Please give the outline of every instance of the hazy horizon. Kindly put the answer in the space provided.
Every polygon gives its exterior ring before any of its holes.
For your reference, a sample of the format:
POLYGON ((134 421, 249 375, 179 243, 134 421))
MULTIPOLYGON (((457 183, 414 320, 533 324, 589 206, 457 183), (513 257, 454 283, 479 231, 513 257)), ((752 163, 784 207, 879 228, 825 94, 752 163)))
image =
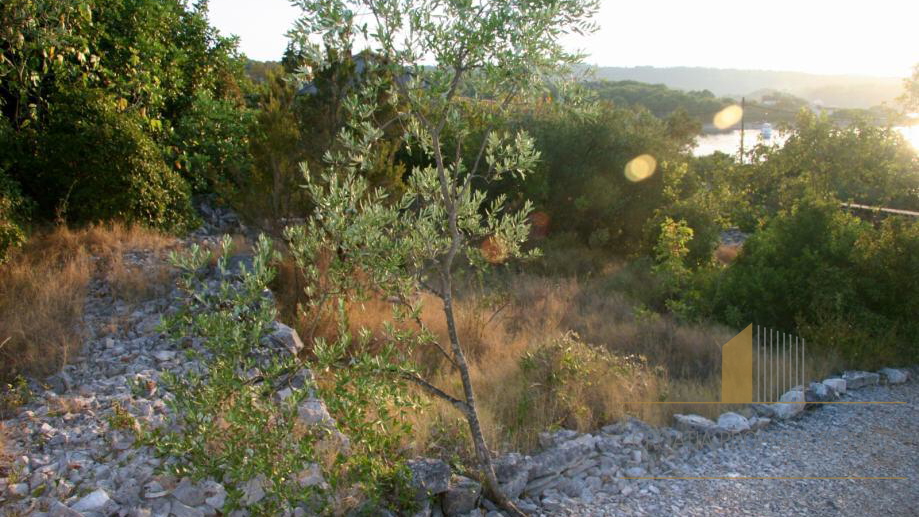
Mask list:
MULTIPOLYGON (((905 78, 919 58, 919 44, 915 43, 913 22, 919 18, 919 6, 893 0, 877 0, 869 8, 862 2, 842 2, 775 0, 768 4, 743 1, 715 0, 700 4, 657 0, 642 3, 604 2, 597 19, 601 30, 587 37, 567 37, 564 41, 571 50, 580 49, 587 52, 586 64, 603 67, 708 68, 891 78, 905 78)), ((234 34, 240 37, 240 48, 249 58, 263 61, 280 59, 286 45, 286 33, 301 12, 286 0, 262 0, 256 10, 245 0, 210 0, 210 20, 225 35, 234 34)))

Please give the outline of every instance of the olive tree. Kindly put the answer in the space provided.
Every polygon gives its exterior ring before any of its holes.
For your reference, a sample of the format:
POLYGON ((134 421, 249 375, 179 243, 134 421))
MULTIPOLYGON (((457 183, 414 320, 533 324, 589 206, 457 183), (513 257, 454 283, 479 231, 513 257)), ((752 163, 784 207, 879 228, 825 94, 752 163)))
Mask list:
POLYGON ((483 187, 508 175, 526 176, 540 157, 530 137, 521 131, 510 135, 500 124, 505 109, 551 95, 557 99, 565 89, 545 86, 564 77, 581 56, 564 50, 559 40, 567 34, 595 31, 591 18, 599 6, 598 0, 296 0, 305 13, 290 33, 314 67, 298 71, 307 81, 314 72, 358 51, 365 73, 344 103, 349 116, 336 145, 325 154, 325 170, 315 175, 302 165, 315 212, 306 225, 286 230, 291 247, 308 281, 307 295, 316 309, 335 297, 354 296, 369 290, 402 308, 402 316, 413 318, 421 329, 421 342, 436 349, 461 380, 462 394, 453 394, 411 370, 392 371, 449 403, 466 417, 487 494, 504 508, 520 514, 500 490, 476 408, 475 392, 454 315, 454 273, 459 266, 479 268, 530 254, 521 248, 528 234, 529 201, 513 209, 504 195, 489 199, 483 187), (417 164, 407 175, 404 194, 393 200, 382 190, 371 190, 364 177, 371 166, 371 151, 387 129, 398 127, 417 164), (449 342, 440 343, 419 319, 421 290, 434 294, 441 301, 449 342))

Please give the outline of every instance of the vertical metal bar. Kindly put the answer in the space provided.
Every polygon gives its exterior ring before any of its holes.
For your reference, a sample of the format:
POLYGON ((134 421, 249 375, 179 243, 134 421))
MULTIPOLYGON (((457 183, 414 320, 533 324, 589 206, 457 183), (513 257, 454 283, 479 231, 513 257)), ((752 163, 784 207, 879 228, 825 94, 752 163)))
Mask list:
POLYGON ((761 402, 761 370, 762 366, 761 355, 761 341, 760 337, 761 327, 757 324, 757 346, 756 350, 757 364, 757 402, 761 402))

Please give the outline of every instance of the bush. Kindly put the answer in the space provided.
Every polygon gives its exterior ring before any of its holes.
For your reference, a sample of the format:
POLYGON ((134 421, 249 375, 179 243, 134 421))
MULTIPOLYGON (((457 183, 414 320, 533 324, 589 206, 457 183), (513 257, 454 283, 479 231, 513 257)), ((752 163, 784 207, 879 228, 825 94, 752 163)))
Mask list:
POLYGON ((17 184, 5 174, 4 170, 0 166, 0 264, 5 262, 11 250, 20 246, 25 240, 25 235, 20 222, 21 214, 26 201, 22 196, 17 184))
POLYGON ((499 189, 514 200, 521 191, 548 215, 548 228, 553 232, 575 232, 581 242, 592 247, 625 255, 638 251, 643 242, 644 224, 662 204, 666 176, 681 167, 681 142, 669 134, 667 124, 643 109, 627 110, 601 104, 595 114, 585 117, 550 108, 528 115, 518 115, 517 124, 528 129, 541 153, 541 159, 534 173, 521 184, 515 181, 500 185, 499 189), (624 174, 626 163, 644 153, 653 156, 658 164, 651 177, 637 182, 629 181, 624 174))
POLYGON ((177 152, 176 163, 196 193, 216 191, 226 195, 234 193, 244 186, 252 167, 252 158, 249 151, 249 142, 254 122, 253 111, 242 108, 234 101, 215 98, 209 91, 203 91, 194 97, 190 107, 175 123, 173 138, 177 152))
POLYGON ((256 515, 280 515, 300 506, 311 515, 328 514, 332 510, 345 512, 362 496, 371 509, 383 501, 399 507, 410 507, 407 472, 398 445, 409 430, 401 418, 410 400, 404 392, 405 384, 386 375, 387 352, 371 355, 366 352, 346 358, 345 349, 367 345, 360 339, 353 340, 343 326, 337 339, 313 343, 311 363, 289 354, 268 356, 257 352, 261 342, 270 332, 277 311, 266 289, 275 274, 269 264, 274 256, 270 242, 263 235, 255 249, 251 270, 243 269, 237 279, 226 270, 232 241, 226 236, 217 266, 221 281, 212 282, 200 276, 211 255, 194 245, 188 254, 171 258, 182 271, 179 284, 187 298, 181 310, 167 319, 167 328, 176 340, 196 339, 204 343, 204 350, 189 353, 201 362, 201 369, 178 376, 164 376, 164 385, 176 396, 170 401, 177 425, 167 431, 156 429, 142 433, 145 441, 154 445, 161 454, 179 460, 168 465, 177 473, 198 478, 213 477, 228 485, 228 499, 223 511, 228 514, 241 506, 243 495, 239 487, 262 475, 265 498, 246 509, 256 515), (329 436, 331 429, 298 419, 299 405, 309 397, 326 400, 338 427, 350 440, 329 436), (323 481, 303 486, 298 480, 305 476, 318 480, 319 473, 323 481), (280 396, 280 389, 287 388, 287 396, 280 396))
POLYGON ((180 231, 191 226, 194 222, 188 185, 177 173, 167 167, 157 145, 144 129, 144 121, 139 114, 119 109, 114 99, 96 91, 84 90, 68 94, 56 99, 57 109, 51 117, 46 131, 37 136, 37 147, 43 151, 31 160, 34 173, 28 177, 28 189, 46 213, 56 213, 69 221, 80 222, 114 219, 147 224, 160 229, 180 231))
POLYGON ((916 359, 918 350, 915 316, 919 301, 919 262, 916 258, 919 241, 918 225, 888 220, 880 230, 839 210, 835 203, 806 200, 771 220, 764 229, 748 239, 733 265, 710 279, 709 286, 715 315, 738 329, 752 322, 781 329, 797 329, 817 351, 837 353, 852 366, 869 368, 885 363, 899 363, 916 359))

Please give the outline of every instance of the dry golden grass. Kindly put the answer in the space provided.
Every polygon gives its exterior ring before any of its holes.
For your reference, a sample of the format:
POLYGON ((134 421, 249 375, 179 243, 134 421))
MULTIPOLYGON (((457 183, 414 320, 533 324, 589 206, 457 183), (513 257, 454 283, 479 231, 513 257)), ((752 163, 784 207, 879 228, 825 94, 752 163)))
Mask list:
MULTIPOLYGON (((687 406, 653 405, 639 402, 667 400, 717 400, 719 396, 720 346, 734 335, 726 328, 679 325, 664 317, 636 317, 631 302, 618 292, 584 288, 577 280, 516 275, 508 281, 509 289, 495 289, 463 294, 455 300, 457 330, 471 368, 482 426, 489 443, 501 449, 532 450, 537 444, 538 433, 556 426, 588 431, 630 414, 654 423, 670 424, 674 412, 686 412, 687 406)), ((413 447, 417 453, 468 456, 466 423, 454 408, 435 399, 413 418, 413 447)), ((303 286, 292 263, 281 263, 276 292, 284 317, 293 322, 302 336, 333 337, 336 327, 333 320, 308 318, 295 311, 303 286)), ((350 303, 347 309, 351 333, 366 329, 380 342, 385 341, 384 323, 392 320, 392 306, 382 299, 350 303)), ((459 378, 435 346, 414 351, 414 358, 427 377, 452 394, 462 394, 459 378)), ((420 320, 444 344, 448 343, 442 303, 432 295, 424 295, 420 320)), ((688 408, 708 415, 716 405, 688 408)))
MULTIPOLYGON (((529 451, 537 445, 538 432, 557 427, 588 431, 629 415, 657 425, 672 425, 674 413, 695 413, 715 419, 722 412, 741 408, 714 404, 661 404, 656 402, 718 401, 720 397, 721 348, 737 331, 718 325, 685 324, 641 308, 619 289, 645 284, 641 269, 608 262, 593 280, 516 274, 504 279, 505 287, 463 290, 454 301, 458 334, 470 365, 484 434, 494 448, 529 451)), ((414 431, 410 445, 416 453, 471 458, 465 420, 448 404, 432 399, 412 420, 414 431)), ((281 264, 276 293, 285 319, 294 322, 302 336, 333 337, 337 327, 330 318, 314 320, 296 312, 303 283, 291 261, 281 264)), ((392 307, 385 300, 351 302, 347 308, 351 333, 366 329, 380 342, 384 341, 383 322, 392 321, 392 307)), ((434 346, 414 351, 414 358, 427 378, 454 395, 462 394, 460 379, 434 346)), ((449 343, 440 299, 424 294, 421 319, 443 344, 449 343)), ((824 358, 811 357, 808 379, 825 375, 839 365, 824 358)))
POLYGON ((156 296, 163 295, 167 286, 171 284, 172 278, 172 271, 170 267, 164 264, 148 264, 143 266, 126 264, 122 255, 118 254, 111 257, 106 267, 106 277, 114 296, 118 299, 134 304, 150 299, 156 296))
POLYGON ((139 227, 130 227, 115 223, 76 230, 60 227, 38 233, 0 269, 0 342, 6 343, 0 349, 0 379, 9 379, 19 373, 32 374, 48 374, 60 368, 76 350, 81 341, 83 308, 89 281, 97 270, 104 271, 107 264, 119 263, 123 250, 131 249, 160 250, 175 243, 173 238, 139 227))

